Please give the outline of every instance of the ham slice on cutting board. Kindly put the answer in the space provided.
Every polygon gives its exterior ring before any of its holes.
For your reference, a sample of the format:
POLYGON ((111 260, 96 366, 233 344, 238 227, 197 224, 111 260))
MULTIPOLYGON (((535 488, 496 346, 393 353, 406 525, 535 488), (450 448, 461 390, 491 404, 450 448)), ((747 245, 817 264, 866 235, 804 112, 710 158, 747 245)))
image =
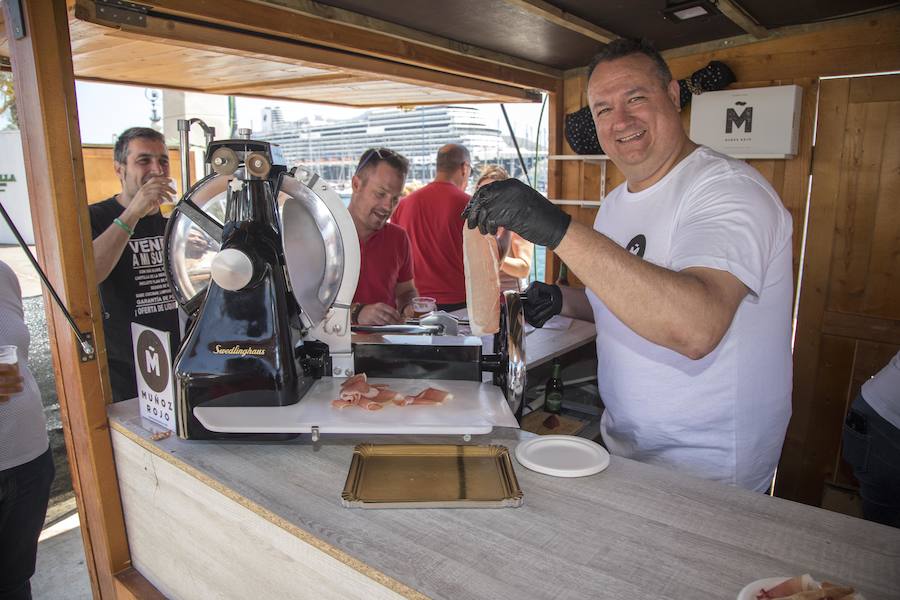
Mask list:
POLYGON ((366 373, 359 373, 349 378, 341 384, 340 397, 331 402, 332 407, 340 409, 354 406, 371 411, 381 410, 385 405, 392 403, 398 406, 404 406, 412 404, 421 405, 439 405, 454 397, 451 393, 430 386, 415 396, 405 396, 391 389, 385 384, 368 384, 366 373))
POLYGON ((476 229, 470 229, 463 225, 464 263, 466 283, 466 295, 468 315, 472 334, 478 336, 493 334, 499 331, 500 315, 499 253, 496 238, 491 235, 483 235, 476 229))

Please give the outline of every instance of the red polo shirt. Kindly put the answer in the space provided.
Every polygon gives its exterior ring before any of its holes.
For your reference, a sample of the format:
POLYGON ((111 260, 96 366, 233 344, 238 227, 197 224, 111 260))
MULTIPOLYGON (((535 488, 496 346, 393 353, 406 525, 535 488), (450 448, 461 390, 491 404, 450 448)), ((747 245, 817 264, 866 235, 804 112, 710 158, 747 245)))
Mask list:
POLYGON ((463 233, 464 219, 460 216, 471 197, 450 182, 434 181, 400 200, 391 221, 406 230, 412 245, 416 289, 420 295, 435 298, 438 304, 453 304, 466 302, 465 276, 463 258, 463 233))
POLYGON ((355 303, 369 304, 381 302, 396 308, 396 285, 413 279, 413 264, 409 238, 404 230, 388 222, 384 227, 373 234, 365 241, 360 240, 360 252, 361 256, 360 275, 353 301, 355 303))

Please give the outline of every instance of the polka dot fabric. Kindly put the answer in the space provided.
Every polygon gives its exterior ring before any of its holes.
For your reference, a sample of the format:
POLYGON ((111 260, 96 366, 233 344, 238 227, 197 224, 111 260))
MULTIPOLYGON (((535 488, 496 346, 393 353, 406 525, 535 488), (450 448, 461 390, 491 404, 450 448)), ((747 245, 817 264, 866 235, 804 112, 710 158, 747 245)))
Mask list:
POLYGON ((603 151, 598 141, 595 127, 591 113, 590 108, 587 106, 577 111, 566 115, 564 127, 566 139, 572 149, 579 155, 602 154, 603 151))
POLYGON ((688 78, 679 80, 680 88, 680 104, 682 109, 690 102, 692 95, 699 95, 706 91, 715 91, 723 89, 737 80, 728 65, 718 61, 712 61, 705 67, 695 72, 688 78))

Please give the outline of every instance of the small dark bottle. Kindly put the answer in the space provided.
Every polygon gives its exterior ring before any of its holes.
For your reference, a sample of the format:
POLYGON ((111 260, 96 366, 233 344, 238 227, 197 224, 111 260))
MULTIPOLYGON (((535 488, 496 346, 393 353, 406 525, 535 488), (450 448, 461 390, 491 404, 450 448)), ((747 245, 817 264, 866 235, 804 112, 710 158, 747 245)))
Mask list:
POLYGON ((554 361, 551 378, 546 383, 543 410, 548 413, 555 414, 560 414, 564 389, 564 385, 560 375, 561 366, 558 361, 554 361))
POLYGON ((569 273, 569 269, 565 263, 561 261, 560 264, 559 273, 556 282, 557 285, 569 286, 569 281, 568 277, 569 273))

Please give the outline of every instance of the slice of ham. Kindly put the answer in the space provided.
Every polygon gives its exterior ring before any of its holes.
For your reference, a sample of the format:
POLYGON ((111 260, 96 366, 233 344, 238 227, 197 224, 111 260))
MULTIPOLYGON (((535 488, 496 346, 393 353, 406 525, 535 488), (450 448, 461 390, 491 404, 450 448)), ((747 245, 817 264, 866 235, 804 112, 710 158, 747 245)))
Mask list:
POLYGON ((453 396, 451 393, 441 390, 437 388, 429 387, 418 394, 414 396, 410 395, 393 400, 394 404, 399 406, 410 405, 439 405, 448 400, 452 400, 453 396))
POLYGON ((358 373, 348 378, 343 382, 341 384, 341 390, 349 386, 357 384, 359 382, 367 382, 367 375, 364 373, 358 373))
POLYGON ((453 399, 453 395, 446 391, 437 388, 429 387, 419 393, 416 397, 419 400, 424 402, 441 403, 453 399))
POLYGON ((357 406, 366 410, 373 411, 381 410, 384 406, 372 399, 362 397, 358 397, 352 403, 357 406))
POLYGON ((491 235, 483 235, 476 229, 470 229, 464 224, 463 229, 464 258, 467 310, 472 334, 478 336, 493 334, 499 331, 500 317, 499 253, 496 238, 491 235))
POLYGON ((800 576, 793 577, 767 590, 763 589, 756 595, 757 600, 766 600, 786 597, 805 590, 811 589, 812 585, 812 578, 809 574, 800 576))
POLYGON ((389 402, 395 401, 403 398, 402 394, 389 389, 390 388, 384 388, 379 391, 378 395, 373 398, 373 401, 381 404, 385 404, 389 402))
POLYGON ((369 384, 364 373, 353 376, 342 383, 339 399, 333 400, 331 404, 333 408, 341 409, 353 406, 372 411, 379 410, 391 403, 400 406, 415 404, 420 405, 439 405, 453 398, 453 394, 437 388, 429 387, 415 395, 405 396, 391 389, 388 384, 369 384))
POLYGON ((769 589, 761 589, 756 596, 756 600, 849 600, 856 597, 853 587, 842 587, 825 581, 820 585, 813 580, 811 576, 807 574, 789 579, 769 589))

